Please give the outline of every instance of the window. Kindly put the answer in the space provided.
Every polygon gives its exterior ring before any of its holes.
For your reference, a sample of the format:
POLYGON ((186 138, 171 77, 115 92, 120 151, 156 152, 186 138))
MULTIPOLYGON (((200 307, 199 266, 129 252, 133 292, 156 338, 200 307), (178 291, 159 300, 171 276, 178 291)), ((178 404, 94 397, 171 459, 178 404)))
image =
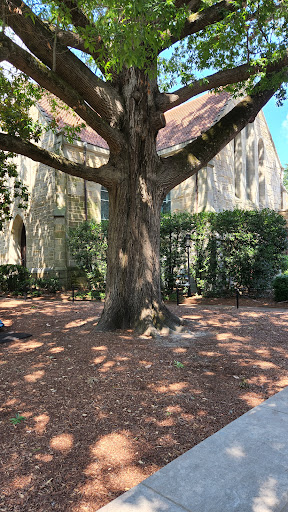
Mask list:
POLYGON ((260 139, 258 145, 258 162, 259 184, 259 199, 260 207, 265 207, 266 203, 265 183, 264 162, 264 144, 262 139, 260 139))
POLYGON ((255 163, 255 143, 254 128, 253 124, 249 124, 246 128, 246 182, 247 198, 251 201, 255 202, 256 198, 256 186, 255 163))
POLYGON ((167 196, 165 198, 162 204, 161 211, 161 213, 165 214, 167 213, 171 213, 171 192, 169 192, 167 196))
MULTIPOLYGON (((109 197, 108 190, 103 186, 101 186, 101 220, 109 220, 109 197)), ((170 213, 171 211, 171 193, 169 192, 167 196, 165 198, 162 204, 161 212, 164 213, 170 213)))
POLYGON ((236 137, 234 140, 234 169, 235 191, 235 196, 239 199, 241 199, 241 195, 242 175, 242 144, 241 131, 236 137))
POLYGON ((108 190, 103 186, 101 186, 101 220, 108 220, 109 218, 109 197, 108 190))

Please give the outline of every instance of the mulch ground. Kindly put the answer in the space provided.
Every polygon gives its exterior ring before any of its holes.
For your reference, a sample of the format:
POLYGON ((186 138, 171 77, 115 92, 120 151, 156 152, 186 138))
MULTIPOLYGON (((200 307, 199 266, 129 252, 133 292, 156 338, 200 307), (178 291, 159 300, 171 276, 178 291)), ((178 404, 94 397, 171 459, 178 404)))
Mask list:
POLYGON ((75 302, 35 299, 26 301, 3 297, 0 301, 0 316, 9 331, 31 333, 32 337, 0 345, 0 493, 0 512, 93 512, 250 409, 288 385, 288 310, 271 309, 269 302, 241 301, 238 311, 232 303, 215 301, 208 305, 198 299, 182 306, 170 305, 171 309, 187 320, 192 333, 158 340, 141 337, 127 331, 103 334, 93 331, 103 305, 93 302, 75 302), (25 418, 15 425, 11 420, 18 414, 25 418))

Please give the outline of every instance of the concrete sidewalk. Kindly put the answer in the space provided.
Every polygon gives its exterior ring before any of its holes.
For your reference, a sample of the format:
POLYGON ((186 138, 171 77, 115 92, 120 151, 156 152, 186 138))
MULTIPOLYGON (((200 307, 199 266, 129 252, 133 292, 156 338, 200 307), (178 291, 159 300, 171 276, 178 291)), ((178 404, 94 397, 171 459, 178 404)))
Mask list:
POLYGON ((167 465, 150 477, 101 509, 101 512, 251 512, 288 512, 288 387, 283 390, 228 425, 167 465))

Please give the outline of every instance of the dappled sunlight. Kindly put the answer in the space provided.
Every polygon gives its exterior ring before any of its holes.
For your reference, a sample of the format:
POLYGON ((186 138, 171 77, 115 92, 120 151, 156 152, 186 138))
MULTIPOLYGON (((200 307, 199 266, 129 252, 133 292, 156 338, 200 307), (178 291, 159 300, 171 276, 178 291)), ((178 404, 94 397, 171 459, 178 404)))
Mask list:
POLYGON ((51 462, 53 459, 53 455, 49 454, 35 454, 34 457, 37 461, 47 463, 51 462))
POLYGON ((10 398, 12 399, 9 399, 3 403, 3 407, 7 407, 14 406, 20 403, 20 400, 15 398, 10 398))
POLYGON ((35 382, 38 380, 43 378, 45 374, 45 371, 43 370, 39 370, 29 374, 25 375, 24 378, 25 381, 31 383, 35 382))
POLYGON ((18 476, 12 480, 10 484, 12 489, 24 489, 24 488, 29 486, 33 478, 34 477, 30 474, 31 475, 26 475, 18 476))
POLYGON ((106 357, 107 356, 100 356, 98 357, 94 359, 93 358, 93 363, 96 365, 98 365, 105 361, 106 357))
POLYGON ((64 347, 54 347, 50 349, 49 352, 52 353, 57 353, 64 352, 65 348, 64 350, 64 347))
POLYGON ((271 356, 270 350, 266 349, 255 349, 255 354, 259 354, 261 356, 267 357, 267 358, 271 356))
POLYGON ((55 436, 51 439, 49 444, 52 449, 56 451, 59 451, 64 453, 68 452, 72 449, 73 445, 73 435, 67 433, 63 433, 56 436, 55 436))
MULTIPOLYGON (((0 425, 4 448, 2 456, 5 471, 4 490, 9 510, 19 504, 19 491, 35 509, 40 497, 43 510, 63 509, 63 504, 73 512, 93 512, 209 436, 277 391, 288 385, 287 361, 288 355, 287 334, 283 332, 281 316, 273 313, 262 315, 262 328, 259 329, 259 317, 250 317, 243 310, 241 318, 238 312, 205 308, 201 311, 187 307, 170 307, 187 318, 190 332, 206 332, 205 337, 177 338, 164 347, 161 340, 142 339, 131 331, 118 331, 114 333, 94 333, 90 323, 103 306, 96 303, 55 303, 42 301, 27 303, 23 301, 17 307, 5 309, 5 315, 13 322, 13 332, 30 332, 34 338, 0 346, 3 363, 1 369, 1 420, 0 425), (31 474, 33 479, 22 490, 11 487, 13 480, 31 474), (9 421, 18 414, 26 418, 15 426, 9 421)), ((245 456, 237 437, 227 448, 227 457, 245 463, 245 456)), ((148 501, 150 509, 155 505, 148 501)))
POLYGON ((180 444, 176 442, 172 434, 167 434, 158 438, 158 443, 159 447, 166 447, 168 448, 174 445, 175 444, 180 444))
POLYGON ((187 353, 187 348, 180 347, 178 348, 174 348, 173 351, 174 354, 183 354, 187 353))
POLYGON ((146 368, 151 367, 153 363, 153 361, 146 360, 142 360, 138 362, 140 363, 139 364, 144 366, 146 368))
POLYGON ((257 366, 262 369, 266 369, 277 368, 278 366, 271 362, 267 361, 253 361, 253 363, 256 367, 257 366))
POLYGON ((64 325, 64 329, 69 329, 83 326, 90 322, 93 322, 99 319, 98 315, 93 317, 91 317, 83 319, 78 319, 71 321, 64 325))
POLYGON ((37 434, 41 435, 45 432, 47 424, 49 423, 50 419, 49 415, 45 413, 39 415, 34 417, 33 419, 36 424, 34 428, 34 430, 37 434))
MULTIPOLYGON (((216 339, 220 341, 224 341, 226 340, 230 342, 232 340, 235 340, 235 342, 233 341, 233 344, 236 345, 236 341, 244 343, 243 342, 249 343, 249 337, 245 336, 238 336, 231 332, 225 332, 216 335, 216 339)), ((238 343, 238 346, 242 348, 242 346, 238 343)))
POLYGON ((51 332, 45 332, 43 333, 42 333, 41 337, 47 338, 53 335, 52 334, 51 332))
POLYGON ((228 448, 227 447, 225 451, 231 458, 236 459, 234 458, 239 459, 246 457, 247 455, 240 444, 236 444, 228 448))
POLYGON ((262 374, 252 377, 249 378, 249 384, 253 384, 262 386, 266 384, 268 380, 266 375, 265 374, 262 374))
POLYGON ((220 352, 210 351, 200 351, 199 354, 204 356, 211 357, 217 357, 221 356, 221 353, 220 352))
POLYGON ((277 497, 277 493, 279 489, 279 484, 275 478, 270 477, 265 481, 261 485, 258 496, 253 498, 252 511, 255 512, 274 512, 277 505, 279 505, 279 498, 277 497))
POLYGON ((128 263, 128 256, 126 252, 125 254, 121 248, 119 251, 119 261, 120 265, 122 268, 126 268, 128 263))
POLYGON ((99 370, 100 373, 105 373, 109 371, 109 369, 113 368, 116 364, 115 361, 106 361, 99 370))
POLYGON ((102 437, 91 449, 91 454, 96 457, 100 460, 107 465, 121 465, 131 463, 133 460, 135 455, 132 443, 131 442, 124 433, 113 433, 102 437))
POLYGON ((228 342, 224 344, 222 343, 218 343, 218 348, 222 348, 228 351, 230 354, 237 355, 241 353, 243 357, 245 355, 249 353, 249 348, 248 339, 242 340, 246 342, 242 344, 240 343, 235 341, 231 341, 231 337, 228 344, 228 342))
POLYGON ((139 468, 139 464, 141 464, 141 460, 136 467, 136 465, 125 466, 125 468, 121 468, 114 477, 111 478, 111 482, 115 487, 123 490, 127 490, 132 487, 142 482, 145 477, 145 472, 139 468))
POLYGON ((155 421, 155 424, 159 427, 170 427, 174 425, 175 421, 176 420, 172 417, 170 416, 160 421, 155 421))
POLYGON ((288 375, 285 377, 279 378, 276 383, 276 385, 278 389, 278 390, 282 389, 287 386, 288 386, 288 375))
MULTIPOLYGON (((91 474, 87 473, 85 469, 84 473, 89 479, 85 484, 78 487, 78 491, 80 495, 86 498, 93 498, 93 496, 101 494, 105 495, 108 490, 108 482, 102 483, 103 476, 101 470, 101 466, 97 472, 96 468, 91 474)), ((86 511, 91 509, 86 508, 83 502, 80 510, 86 511)), ((90 467, 90 472, 93 470, 90 467)))
POLYGON ((27 341, 24 343, 16 342, 11 345, 11 351, 12 349, 14 353, 20 353, 31 352, 43 346, 43 344, 42 342, 34 341, 30 340, 32 341, 27 341))
POLYGON ((156 386, 155 384, 151 384, 150 387, 152 389, 160 393, 171 393, 173 394, 184 390, 188 387, 188 383, 184 382, 178 382, 176 383, 172 383, 172 384, 156 386))
POLYGON ((244 393, 242 394, 241 399, 246 402, 247 405, 251 408, 253 408, 261 404, 263 400, 260 398, 259 397, 257 394, 250 391, 251 392, 244 393))
POLYGON ((172 405, 167 407, 167 411, 172 414, 173 413, 179 413, 179 415, 182 411, 182 408, 178 405, 172 405))

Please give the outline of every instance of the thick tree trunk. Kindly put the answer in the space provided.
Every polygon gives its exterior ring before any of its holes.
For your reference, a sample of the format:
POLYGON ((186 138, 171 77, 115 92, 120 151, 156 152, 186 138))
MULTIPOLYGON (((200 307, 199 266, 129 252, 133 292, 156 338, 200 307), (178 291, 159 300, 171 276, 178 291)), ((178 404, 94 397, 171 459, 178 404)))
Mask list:
POLYGON ((165 325, 172 329, 181 323, 178 318, 171 314, 164 304, 161 297, 160 282, 159 248, 160 232, 160 217, 161 199, 154 184, 150 188, 155 190, 147 190, 147 183, 138 183, 139 190, 133 195, 129 191, 129 184, 125 183, 117 189, 110 190, 109 231, 109 242, 105 308, 98 326, 98 330, 113 330, 119 328, 131 328, 151 334, 165 325))
POLYGON ((153 95, 139 72, 139 76, 129 77, 129 92, 124 85, 122 93, 127 100, 126 105, 127 117, 125 121, 125 137, 128 145, 123 149, 122 155, 115 158, 115 165, 122 170, 123 180, 120 185, 109 187, 109 212, 108 259, 105 307, 97 328, 101 330, 113 330, 119 328, 133 328, 140 332, 152 334, 166 326, 173 329, 182 322, 168 310, 162 301, 160 286, 160 216, 163 193, 157 182, 157 171, 159 171, 160 161, 156 151, 156 142, 157 128, 151 126, 151 120, 156 118, 150 113, 153 108, 153 95), (135 87, 131 92, 131 81, 135 87))

